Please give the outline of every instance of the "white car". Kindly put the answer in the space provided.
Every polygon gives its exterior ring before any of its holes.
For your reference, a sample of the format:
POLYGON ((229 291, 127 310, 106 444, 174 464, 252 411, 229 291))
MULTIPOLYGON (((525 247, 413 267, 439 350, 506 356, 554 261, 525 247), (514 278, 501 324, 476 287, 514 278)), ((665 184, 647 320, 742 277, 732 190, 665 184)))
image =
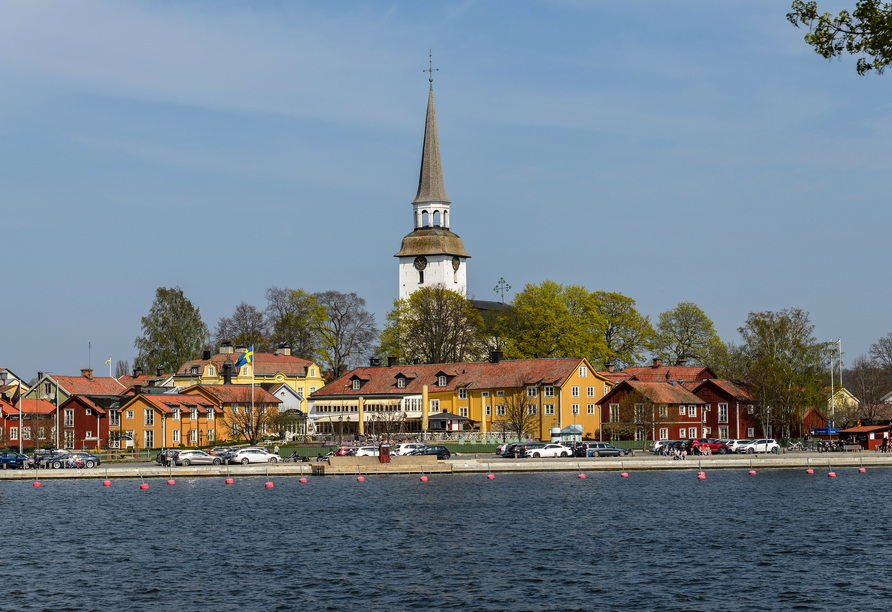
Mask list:
POLYGON ((728 448, 730 452, 735 453, 740 452, 740 447, 748 444, 752 441, 745 439, 740 439, 738 440, 732 439, 727 442, 728 448))
POLYGON ((571 450, 560 444, 548 444, 543 447, 533 449, 527 453, 534 458, 547 457, 567 457, 571 455, 571 450))
POLYGON ((353 456, 370 456, 379 457, 379 448, 373 446, 359 447, 353 456))
POLYGON ((779 445, 775 439, 759 439, 751 441, 747 444, 740 446, 737 452, 750 454, 759 453, 772 453, 777 454, 779 451, 779 445))
POLYGON ((262 448, 244 448, 236 450, 229 459, 229 463, 235 464, 239 463, 243 464, 256 463, 278 463, 279 457, 262 448))
POLYGON ((420 449, 424 447, 424 445, 419 443, 401 443, 395 446, 394 446, 391 452, 392 455, 407 455, 411 452, 420 449))

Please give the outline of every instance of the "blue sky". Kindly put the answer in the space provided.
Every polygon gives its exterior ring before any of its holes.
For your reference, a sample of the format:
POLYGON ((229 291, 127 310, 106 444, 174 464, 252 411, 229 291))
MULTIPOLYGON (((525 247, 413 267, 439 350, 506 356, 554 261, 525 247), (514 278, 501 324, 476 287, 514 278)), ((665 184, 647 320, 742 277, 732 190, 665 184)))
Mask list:
MULTIPOLYGON (((181 286, 211 327, 243 300, 262 308, 267 286, 358 292, 381 322, 397 293, 397 249, 411 228, 427 94, 428 49, 433 49, 437 113, 446 189, 453 203, 451 223, 470 253, 469 290, 478 299, 494 299, 493 286, 503 276, 515 290, 546 279, 627 294, 652 318, 682 301, 696 302, 715 322, 722 339, 735 340, 748 312, 796 307, 809 311, 821 339, 842 338, 848 361, 892 329, 887 313, 892 290, 884 281, 892 158, 892 75, 858 77, 853 58, 829 62, 815 55, 785 18, 789 3, 764 1, 484 2, 71 2, 0 3, 0 206, 7 258, 0 364, 29 379, 39 370, 70 374, 87 365, 89 342, 96 370, 108 358, 134 360, 133 340, 159 286, 181 286)), ((821 11, 845 8, 839 3, 820 3, 821 11)))

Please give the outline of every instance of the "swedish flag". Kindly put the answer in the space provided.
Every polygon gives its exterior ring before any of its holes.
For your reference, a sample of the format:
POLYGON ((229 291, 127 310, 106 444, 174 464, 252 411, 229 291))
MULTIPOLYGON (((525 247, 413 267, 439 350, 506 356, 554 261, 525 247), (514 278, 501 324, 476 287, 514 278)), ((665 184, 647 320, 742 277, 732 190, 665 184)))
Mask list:
POLYGON ((236 369, 244 365, 250 364, 253 362, 254 350, 253 344, 247 351, 240 356, 235 365, 236 369))

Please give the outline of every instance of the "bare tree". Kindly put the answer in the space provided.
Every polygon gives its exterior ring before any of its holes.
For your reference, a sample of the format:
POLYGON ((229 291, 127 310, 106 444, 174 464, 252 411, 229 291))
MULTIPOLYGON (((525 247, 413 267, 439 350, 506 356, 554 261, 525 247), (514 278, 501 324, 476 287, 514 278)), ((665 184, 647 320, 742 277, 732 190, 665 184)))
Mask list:
POLYGON ((243 301, 236 307, 232 317, 220 317, 215 330, 214 339, 217 344, 227 340, 237 344, 243 344, 247 346, 254 346, 255 352, 269 352, 269 337, 267 320, 264 314, 255 307, 243 301))
POLYGON ((365 300, 354 293, 345 294, 334 290, 312 294, 326 310, 325 320, 317 331, 320 337, 320 352, 324 363, 336 376, 341 370, 342 366, 354 365, 364 358, 371 354, 374 342, 379 333, 375 326, 374 315, 365 309, 365 300))
POLYGON ((507 391, 503 399, 504 404, 495 406, 496 418, 501 417, 506 431, 512 432, 518 439, 522 439, 525 435, 536 427, 539 423, 538 406, 535 399, 527 397, 526 387, 522 381, 517 381, 515 388, 507 391), (500 407, 504 407, 504 415, 499 415, 500 407))
MULTIPOLYGON (((853 360, 851 368, 846 371, 846 387, 858 400, 856 411, 857 415, 856 420, 867 421, 874 423, 886 411, 886 406, 883 402, 883 398, 892 390, 889 373, 884 369, 878 358, 866 355, 861 355, 853 360)), ((839 422, 839 407, 837 407, 837 422, 839 422)))
POLYGON ((275 422, 279 416, 278 409, 274 406, 256 403, 252 407, 250 397, 250 388, 245 388, 243 402, 234 403, 228 410, 224 410, 224 420, 230 431, 230 440, 244 440, 251 445, 255 444, 265 435, 275 428, 275 422))
POLYGON ((117 378, 121 378, 122 376, 126 376, 130 374, 130 368, 128 360, 118 360, 116 363, 114 377, 117 378))
POLYGON ((870 356, 892 375, 892 333, 889 333, 872 344, 869 350, 870 356))
POLYGON ((612 439, 641 439, 645 448, 651 437, 656 438, 656 433, 658 429, 678 422, 677 410, 673 410, 666 404, 655 402, 637 389, 623 395, 618 405, 608 409, 616 409, 616 413, 612 415, 612 420, 603 426, 604 433, 612 439))
POLYGON ((405 433, 406 413, 398 406, 388 406, 387 409, 373 413, 370 423, 372 431, 382 439, 391 439, 396 435, 405 433))

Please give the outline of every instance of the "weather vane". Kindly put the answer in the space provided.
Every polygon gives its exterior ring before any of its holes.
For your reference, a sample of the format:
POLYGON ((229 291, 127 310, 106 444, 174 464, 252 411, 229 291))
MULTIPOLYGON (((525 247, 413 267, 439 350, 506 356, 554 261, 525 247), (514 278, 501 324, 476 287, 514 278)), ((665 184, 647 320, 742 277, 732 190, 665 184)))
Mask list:
POLYGON ((511 286, 505 281, 502 276, 494 289, 494 292, 501 295, 501 302, 504 303, 504 296, 505 292, 511 290, 511 286))
POLYGON ((433 83, 432 75, 433 71, 438 71, 438 69, 433 69, 432 66, 432 50, 433 49, 429 50, 429 69, 423 70, 423 72, 428 72, 430 76, 429 75, 429 80, 431 89, 432 91, 432 81, 433 83))

